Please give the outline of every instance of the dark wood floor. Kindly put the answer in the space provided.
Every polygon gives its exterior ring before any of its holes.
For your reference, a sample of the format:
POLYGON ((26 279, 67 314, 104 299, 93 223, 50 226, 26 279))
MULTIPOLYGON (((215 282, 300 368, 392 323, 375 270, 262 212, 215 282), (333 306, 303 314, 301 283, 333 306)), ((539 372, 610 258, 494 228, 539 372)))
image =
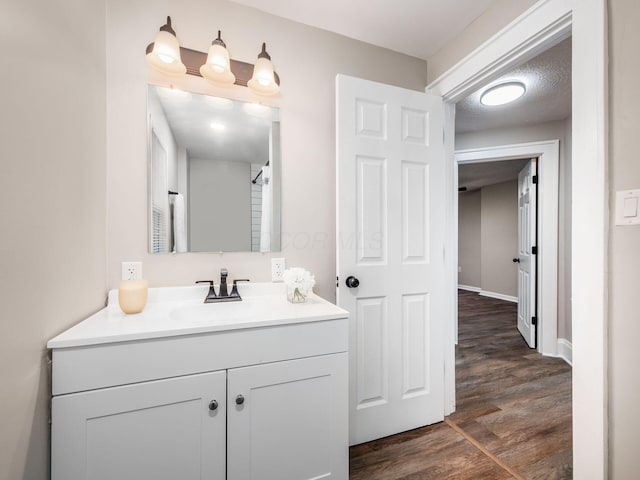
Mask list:
POLYGON ((571 408, 571 369, 563 360, 544 357, 528 348, 516 328, 516 304, 484 297, 474 293, 459 291, 459 344, 456 350, 456 411, 443 422, 353 447, 350 451, 350 480, 476 480, 480 479, 503 480, 572 479, 571 408))

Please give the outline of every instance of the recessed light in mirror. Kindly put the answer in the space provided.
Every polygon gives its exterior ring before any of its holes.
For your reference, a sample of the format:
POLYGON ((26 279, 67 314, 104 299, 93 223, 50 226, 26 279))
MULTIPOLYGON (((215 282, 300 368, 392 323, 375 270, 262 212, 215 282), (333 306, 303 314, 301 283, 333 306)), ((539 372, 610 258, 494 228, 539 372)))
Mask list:
POLYGON ((523 96, 526 90, 524 84, 519 82, 510 82, 494 86, 482 93, 480 101, 483 105, 490 106, 494 106, 503 105, 514 101, 523 96))
POLYGON ((212 122, 210 125, 211 129, 212 129, 215 131, 223 131, 227 128, 226 127, 223 123, 217 122, 212 122))

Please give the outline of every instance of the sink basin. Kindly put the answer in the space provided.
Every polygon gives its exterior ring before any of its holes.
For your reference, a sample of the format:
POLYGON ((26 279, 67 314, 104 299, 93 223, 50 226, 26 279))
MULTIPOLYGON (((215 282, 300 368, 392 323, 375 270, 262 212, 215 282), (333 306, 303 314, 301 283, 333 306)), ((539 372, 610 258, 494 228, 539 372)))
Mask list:
POLYGON ((237 324, 251 321, 254 322, 260 318, 261 311, 264 311, 264 304, 261 309, 259 303, 243 301, 241 302, 217 303, 193 305, 176 307, 169 313, 169 318, 174 321, 189 325, 218 325, 237 324))

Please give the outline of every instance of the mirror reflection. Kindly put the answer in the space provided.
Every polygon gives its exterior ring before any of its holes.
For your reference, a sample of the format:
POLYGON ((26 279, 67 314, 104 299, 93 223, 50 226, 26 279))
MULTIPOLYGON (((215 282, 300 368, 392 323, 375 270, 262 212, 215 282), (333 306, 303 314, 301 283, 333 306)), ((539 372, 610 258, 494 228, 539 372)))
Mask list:
POLYGON ((148 90, 148 139, 150 166, 149 237, 150 253, 189 252, 267 252, 280 250, 280 131, 279 112, 278 108, 149 85, 148 90))

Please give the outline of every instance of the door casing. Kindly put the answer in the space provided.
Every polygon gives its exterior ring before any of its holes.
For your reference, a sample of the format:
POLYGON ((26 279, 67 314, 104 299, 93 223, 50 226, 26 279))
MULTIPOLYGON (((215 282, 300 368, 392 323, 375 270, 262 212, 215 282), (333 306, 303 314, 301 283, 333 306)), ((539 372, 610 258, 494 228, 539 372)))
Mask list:
MULTIPOLYGON (((454 192, 458 189, 457 166, 463 164, 497 161, 512 159, 539 157, 538 172, 540 179, 538 186, 538 246, 541 253, 537 259, 539 290, 537 303, 538 321, 538 350, 541 354, 554 357, 559 356, 557 331, 558 327, 558 257, 559 155, 560 141, 556 139, 545 141, 455 151, 454 192)), ((453 227, 457 246, 458 233, 457 192, 454 199, 455 205, 453 227)), ((457 311, 455 313, 456 339, 457 337, 457 311)))
MULTIPOLYGON (((607 347, 607 260, 609 217, 607 167, 608 70, 607 55, 607 0, 541 0, 426 87, 427 91, 442 95, 445 100, 445 127, 446 173, 451 194, 444 211, 452 218, 457 192, 453 187, 455 103, 487 83, 572 35, 572 132, 573 158, 580 158, 580 168, 572 169, 572 303, 573 318, 581 319, 573 324, 573 470, 575 478, 607 479, 608 474, 607 347)), ((454 319, 456 310, 457 240, 451 221, 445 241, 446 280, 450 286, 446 299, 449 306, 449 318, 454 319)), ((455 383, 454 322, 450 324, 445 355, 445 407, 451 411, 455 408, 455 383)))

